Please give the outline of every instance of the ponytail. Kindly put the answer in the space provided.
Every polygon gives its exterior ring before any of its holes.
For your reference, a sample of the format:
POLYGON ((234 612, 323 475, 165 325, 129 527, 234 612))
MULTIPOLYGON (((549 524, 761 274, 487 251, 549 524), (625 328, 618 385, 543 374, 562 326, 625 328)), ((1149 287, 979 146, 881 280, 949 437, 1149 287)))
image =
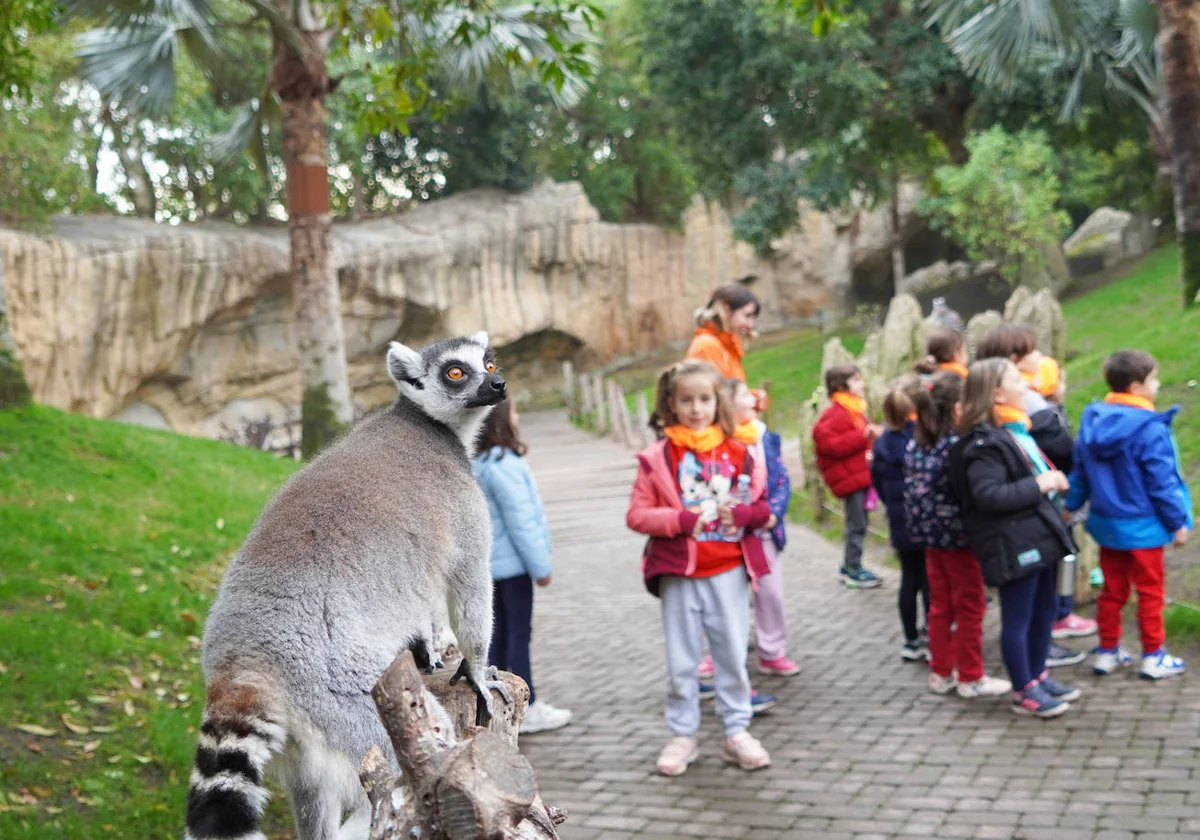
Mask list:
POLYGON ((935 375, 927 385, 914 395, 917 418, 914 438, 920 446, 930 448, 953 430, 955 407, 960 401, 962 394, 963 378, 954 373, 945 372, 935 375))

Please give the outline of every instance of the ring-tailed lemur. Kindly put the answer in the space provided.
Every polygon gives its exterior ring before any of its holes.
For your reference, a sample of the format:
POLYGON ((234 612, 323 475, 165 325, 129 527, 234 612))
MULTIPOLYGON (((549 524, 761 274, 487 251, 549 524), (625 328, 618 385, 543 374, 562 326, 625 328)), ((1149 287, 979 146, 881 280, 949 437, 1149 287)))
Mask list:
POLYGON ((492 715, 491 688, 512 702, 486 661, 493 620, 489 512, 468 461, 488 414, 507 392, 485 332, 468 338, 443 340, 417 352, 394 341, 387 355, 388 370, 401 391, 394 406, 362 422, 293 477, 269 503, 227 571, 205 625, 202 658, 207 694, 188 803, 186 838, 262 838, 257 827, 268 794, 263 784, 264 767, 277 755, 302 840, 334 840, 345 813, 352 814, 340 837, 367 837, 371 812, 357 770, 369 745, 378 744, 395 767, 395 756, 369 692, 396 655, 408 647, 423 668, 438 658, 431 645, 441 604, 451 595, 451 618, 464 658, 455 679, 465 677, 477 692, 481 719, 492 715))

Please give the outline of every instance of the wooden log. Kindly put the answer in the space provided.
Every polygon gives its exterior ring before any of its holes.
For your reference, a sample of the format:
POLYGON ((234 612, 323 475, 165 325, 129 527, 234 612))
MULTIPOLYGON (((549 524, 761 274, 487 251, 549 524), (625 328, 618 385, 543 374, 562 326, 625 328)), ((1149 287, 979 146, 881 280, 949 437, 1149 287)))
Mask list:
POLYGON ((393 663, 371 692, 393 747, 400 773, 397 777, 379 747, 372 747, 360 766, 360 778, 373 808, 370 840, 409 840, 414 837, 466 840, 476 838, 556 840, 555 826, 565 819, 563 812, 547 808, 538 795, 533 769, 517 750, 518 729, 528 701, 528 687, 515 675, 503 674, 504 683, 514 697, 509 705, 493 692, 495 714, 486 729, 475 727, 475 694, 467 684, 449 685, 452 670, 445 669, 423 679, 410 652, 405 650, 393 663))
POLYGON ((572 362, 568 360, 562 362, 562 381, 561 390, 563 401, 569 417, 574 418, 578 416, 578 409, 576 393, 576 379, 572 362))
POLYGON ((639 440, 642 448, 650 446, 654 441, 654 434, 650 426, 650 417, 647 398, 644 391, 640 391, 636 394, 635 401, 636 422, 639 434, 639 440))

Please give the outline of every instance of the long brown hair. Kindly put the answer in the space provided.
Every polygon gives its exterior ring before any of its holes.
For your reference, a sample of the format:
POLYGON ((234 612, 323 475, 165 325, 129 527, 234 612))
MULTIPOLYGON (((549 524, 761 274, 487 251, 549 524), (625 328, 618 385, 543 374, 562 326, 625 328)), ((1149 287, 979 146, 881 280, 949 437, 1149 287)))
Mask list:
POLYGON ((882 402, 882 409, 885 422, 890 429, 903 429, 915 409, 914 402, 919 392, 925 391, 920 377, 914 373, 907 373, 899 376, 892 382, 889 391, 882 402))
POLYGON ((524 456, 529 448, 520 440, 512 422, 514 405, 511 399, 507 397, 494 407, 485 426, 479 445, 480 454, 485 454, 494 447, 502 447, 497 461, 510 451, 519 456, 524 456))
POLYGON ((967 342, 965 336, 953 330, 946 328, 939 328, 930 332, 926 341, 926 349, 927 357, 917 362, 914 368, 921 374, 931 374, 936 372, 939 364, 947 364, 956 361, 956 354, 967 349, 967 342))
POLYGON ((959 425, 960 430, 964 434, 979 425, 992 422, 996 391, 1000 384, 1005 373, 1014 364, 1006 357, 993 357, 977 361, 971 366, 963 387, 962 410, 959 425))
POLYGON ((718 369, 710 363, 702 360, 686 360, 664 370, 659 376, 656 389, 655 406, 650 425, 659 434, 667 427, 680 424, 678 418, 670 404, 677 384, 681 379, 691 377, 701 377, 710 382, 716 395, 717 410, 715 422, 720 426, 727 436, 732 436, 735 428, 735 413, 733 404, 729 398, 724 387, 724 379, 718 369))
POLYGON ((917 421, 914 436, 919 445, 929 449, 951 432, 954 427, 954 409, 961 399, 963 390, 963 379, 957 373, 944 372, 935 375, 931 378, 928 388, 923 388, 914 399, 917 415, 917 421))

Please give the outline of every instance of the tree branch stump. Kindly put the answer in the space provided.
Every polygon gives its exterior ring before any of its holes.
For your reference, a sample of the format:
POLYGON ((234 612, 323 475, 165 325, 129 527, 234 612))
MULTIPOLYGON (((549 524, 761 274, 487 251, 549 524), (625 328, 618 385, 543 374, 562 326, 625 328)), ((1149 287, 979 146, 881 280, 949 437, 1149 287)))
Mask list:
POLYGON ((452 840, 494 839, 555 840, 555 826, 565 820, 565 813, 548 807, 540 800, 532 767, 517 749, 519 728, 529 697, 528 686, 517 676, 505 673, 501 675, 514 700, 509 705, 493 692, 495 714, 487 728, 474 728, 476 700, 473 690, 464 683, 449 685, 453 667, 422 678, 410 651, 403 652, 378 681, 372 693, 402 772, 397 777, 376 746, 367 753, 360 767, 360 778, 373 808, 370 840, 409 840, 413 837, 452 840))

